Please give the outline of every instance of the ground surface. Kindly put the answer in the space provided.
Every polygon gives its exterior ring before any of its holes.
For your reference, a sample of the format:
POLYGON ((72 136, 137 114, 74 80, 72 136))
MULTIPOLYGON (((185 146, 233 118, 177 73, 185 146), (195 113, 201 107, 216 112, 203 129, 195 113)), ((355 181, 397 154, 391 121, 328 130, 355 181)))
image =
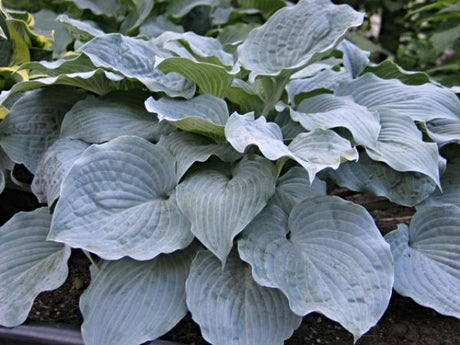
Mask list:
MULTIPOLYGON (((377 325, 361 338, 356 345, 456 345, 460 344, 460 320, 440 315, 428 308, 421 307, 410 299, 399 296, 395 293, 387 311, 377 325)), ((81 324, 82 318, 78 308, 78 301, 79 297, 89 283, 89 262, 85 255, 79 250, 74 250, 69 263, 69 277, 63 286, 55 291, 42 293, 37 298, 29 315, 29 320, 51 321, 75 325, 81 324)), ((352 336, 339 325, 318 314, 309 314, 285 345, 294 345, 327 344, 334 345, 353 345, 352 336)), ((350 193, 345 190, 337 189, 332 193, 361 204, 367 208, 375 218, 377 224, 383 233, 393 230, 398 223, 409 223, 414 209, 398 207, 382 199, 367 195, 350 193)), ((162 338, 188 345, 207 345, 200 335, 199 327, 188 316, 162 338)), ((36 207, 33 199, 26 193, 21 193, 6 191, 0 195, 0 225, 5 222, 9 215, 18 211, 18 204, 23 209, 32 209, 36 207)))

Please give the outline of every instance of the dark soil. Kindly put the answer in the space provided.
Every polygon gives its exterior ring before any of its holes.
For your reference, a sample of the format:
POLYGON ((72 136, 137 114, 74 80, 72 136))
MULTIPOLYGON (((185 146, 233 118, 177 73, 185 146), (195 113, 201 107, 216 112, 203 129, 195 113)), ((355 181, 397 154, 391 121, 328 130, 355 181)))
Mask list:
MULTIPOLYGON (((411 300, 394 293, 388 309, 380 321, 355 344, 360 345, 456 345, 460 344, 460 321, 454 318, 443 316, 428 308, 421 307, 411 300)), ((82 319, 78 306, 78 299, 89 283, 89 261, 80 250, 74 250, 69 261, 69 277, 62 287, 54 291, 41 293, 37 298, 29 315, 29 320, 51 321, 75 325, 81 325, 82 319)), ((320 314, 313 313, 305 317, 300 327, 296 330, 291 338, 284 343, 288 345, 324 344, 337 345, 353 345, 353 337, 338 324, 329 320, 320 314)), ((369 210, 375 219, 377 224, 383 233, 393 230, 398 223, 409 223, 414 210, 389 203, 385 199, 363 194, 354 194, 342 189, 337 189, 333 193, 363 205, 369 210)), ((192 320, 188 314, 175 328, 161 338, 189 345, 203 345, 207 344, 200 335, 200 329, 192 320)), ((6 203, 0 201, 0 208, 6 203)))

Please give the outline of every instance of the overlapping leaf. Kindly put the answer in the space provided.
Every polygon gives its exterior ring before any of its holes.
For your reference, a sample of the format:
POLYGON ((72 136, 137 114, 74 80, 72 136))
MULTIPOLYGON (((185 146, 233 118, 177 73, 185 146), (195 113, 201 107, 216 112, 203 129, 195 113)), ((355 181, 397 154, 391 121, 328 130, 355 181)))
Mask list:
POLYGON ((330 51, 334 47, 349 28, 360 25, 363 19, 363 15, 354 11, 351 7, 344 5, 336 6, 328 0, 313 1, 309 0, 302 0, 296 5, 283 8, 270 17, 264 25, 251 31, 244 43, 238 49, 239 60, 243 67, 251 71, 250 79, 253 80, 259 75, 277 76, 284 72, 291 73, 307 64, 316 56, 330 51))
POLYGON ((294 206, 306 199, 321 195, 326 195, 326 183, 316 178, 311 185, 306 171, 300 167, 293 167, 286 173, 279 178, 277 182, 275 193, 270 200, 270 205, 276 205, 288 214, 289 214, 294 206))
POLYGON ((460 296, 457 292, 460 285, 460 227, 460 209, 456 204, 430 207, 418 210, 412 219, 410 226, 400 224, 397 229, 386 235, 385 239, 390 243, 395 263, 395 278, 394 289, 401 295, 410 297, 420 304, 434 309, 439 313, 460 318, 460 296))
POLYGON ((367 146, 373 146, 379 135, 380 129, 379 117, 377 112, 369 111, 367 108, 356 103, 352 99, 345 97, 338 97, 328 94, 314 96, 304 100, 294 109, 296 110, 291 109, 291 116, 293 120, 299 122, 305 129, 312 131, 318 128, 327 129, 343 127, 349 130, 357 144, 367 146))
POLYGON ((351 76, 353 78, 357 78, 369 63, 370 52, 365 51, 361 49, 351 42, 347 40, 345 40, 340 43, 339 48, 343 53, 344 64, 345 68, 351 76))
POLYGON ((224 263, 233 245, 233 239, 263 208, 275 190, 275 170, 273 164, 262 157, 255 155, 247 155, 231 169, 227 164, 216 165, 210 164, 188 176, 177 188, 177 201, 180 208, 190 221, 192 225, 191 231, 202 243, 224 263))
POLYGON ((254 113, 242 115, 234 113, 230 118, 225 128, 226 138, 238 152, 244 152, 249 145, 257 145, 265 157, 271 160, 277 160, 283 157, 287 157, 295 160, 307 170, 311 183, 318 172, 328 167, 337 168, 342 161, 357 159, 357 152, 355 148, 352 148, 350 142, 329 130, 318 129, 312 132, 306 133, 301 133, 295 137, 287 147, 283 141, 281 130, 276 123, 269 122, 262 116, 254 120, 254 113))
POLYGON ((353 334, 356 340, 380 319, 389 303, 393 281, 393 268, 390 248, 381 235, 372 218, 362 207, 335 197, 318 196, 304 200, 295 206, 289 216, 277 206, 267 207, 244 231, 238 245, 241 258, 250 263, 254 279, 263 286, 280 288, 288 298, 291 308, 297 315, 305 315, 315 310, 338 322, 353 334))
POLYGON ((460 207, 460 176, 459 171, 460 165, 460 161, 456 160, 447 164, 446 169, 441 178, 441 184, 442 190, 438 189, 427 198, 424 202, 417 206, 417 209, 422 207, 431 206, 438 206, 448 204, 452 204, 456 205, 460 207))
POLYGON ((76 103, 65 116, 62 123, 60 137, 63 138, 78 139, 83 140, 89 143, 101 143, 115 138, 122 135, 130 135, 142 137, 149 140, 158 141, 161 134, 165 134, 171 131, 174 127, 170 126, 166 123, 158 123, 158 120, 145 110, 144 101, 148 97, 148 93, 133 91, 114 92, 98 98, 90 96, 76 103))
POLYGON ((439 187, 440 183, 439 178, 440 177, 438 165, 443 166, 446 162, 439 154, 437 144, 422 141, 422 134, 418 129, 411 118, 388 108, 380 108, 378 111, 380 118, 381 129, 377 140, 374 145, 366 147, 366 151, 371 159, 383 162, 387 164, 395 170, 404 172, 408 171, 421 173, 429 176, 439 187))
POLYGON ((400 114, 408 116, 415 121, 426 122, 438 118, 458 120, 460 112, 460 102, 454 93, 448 89, 437 86, 429 83, 421 85, 407 85, 396 79, 381 79, 371 73, 367 73, 361 77, 351 81, 346 82, 342 82, 336 90, 335 95, 342 96, 351 95, 356 103, 366 106, 371 110, 381 107, 389 108, 400 114))
POLYGON ((366 192, 385 197, 397 204, 411 207, 417 205, 428 197, 436 188, 436 184, 429 176, 415 172, 400 172, 393 169, 384 163, 372 160, 362 151, 357 162, 345 162, 336 170, 331 170, 327 172, 329 177, 333 179, 336 184, 354 191, 366 192))
POLYGON ((126 258, 116 261, 103 261, 91 267, 91 283, 80 299, 80 306, 84 319, 82 327, 82 334, 86 345, 137 345, 146 341, 155 339, 167 332, 179 321, 184 317, 187 311, 185 300, 185 281, 188 275, 191 262, 195 253, 194 247, 167 255, 162 255, 150 261, 141 262, 126 258))
POLYGON ((68 172, 75 161, 79 158, 86 148, 90 145, 80 140, 59 139, 52 145, 48 149, 42 157, 37 167, 31 187, 32 191, 35 195, 40 203, 46 203, 50 206, 59 198, 62 182, 68 172))
POLYGON ((224 136, 224 128, 229 116, 227 105, 224 100, 208 94, 195 97, 189 100, 181 100, 165 98, 165 97, 156 100, 150 96, 145 103, 147 111, 155 113, 160 121, 166 121, 184 130, 204 135, 218 140, 222 140, 224 136))
POLYGON ((48 208, 44 207, 31 212, 22 212, 18 213, 4 225, 0 229, 0 251, 2 259, 0 261, 0 324, 7 327, 17 326, 25 321, 32 306, 35 297, 41 292, 58 288, 65 281, 68 272, 67 261, 70 256, 70 248, 62 244, 48 241, 46 239, 50 226, 51 218, 48 208))
POLYGON ((435 119, 430 121, 425 124, 425 128, 428 136, 434 141, 442 145, 453 142, 460 143, 460 118, 456 119, 435 119))
POLYGON ((97 67, 107 68, 118 72, 129 78, 137 79, 146 86, 150 90, 156 92, 164 92, 172 97, 179 97, 189 98, 194 94, 195 90, 194 85, 187 82, 182 76, 177 73, 170 73, 166 75, 157 68, 155 68, 155 57, 167 57, 168 55, 155 46, 152 41, 146 41, 125 36, 118 34, 105 34, 107 35, 95 38, 80 48, 91 60, 93 64, 97 67))
POLYGON ((123 136, 101 145, 93 145, 75 162, 63 182, 60 197, 55 210, 49 238, 76 247, 86 249, 106 259, 116 259, 127 256, 140 260, 148 260, 162 253, 169 253, 186 247, 193 239, 189 222, 177 207, 175 189, 177 182, 174 157, 164 148, 137 137, 123 136))
POLYGON ((191 133, 178 131, 162 137, 159 144, 164 146, 172 153, 176 160, 176 172, 179 181, 195 161, 196 162, 204 162, 214 155, 218 157, 223 161, 232 162, 242 157, 242 155, 235 151, 231 146, 224 144, 217 144, 202 136, 199 136, 191 133))
POLYGON ((200 325, 202 334, 205 340, 213 344, 230 345, 264 344, 269 345, 281 345, 285 339, 289 338, 293 332, 300 324, 301 318, 292 312, 284 295, 279 290, 262 287, 253 281, 251 275, 249 267, 239 259, 235 251, 230 254, 224 269, 216 258, 210 252, 202 251, 197 254, 190 270, 190 275, 186 283, 187 305, 192 314, 193 319, 200 325))
POLYGON ((12 107, 6 119, 0 122, 0 145, 15 163, 22 163, 33 173, 36 171, 38 163, 45 152, 52 143, 58 138, 61 122, 66 112, 71 108, 73 104, 85 95, 69 87, 49 87, 47 88, 30 91, 24 94, 12 107))

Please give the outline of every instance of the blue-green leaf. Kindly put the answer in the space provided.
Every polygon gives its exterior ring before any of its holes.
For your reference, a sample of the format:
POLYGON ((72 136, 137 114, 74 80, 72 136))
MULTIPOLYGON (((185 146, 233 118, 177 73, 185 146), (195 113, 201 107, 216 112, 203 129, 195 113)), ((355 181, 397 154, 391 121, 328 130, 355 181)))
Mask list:
POLYGON ((150 90, 156 92, 164 92, 172 97, 180 97, 189 98, 194 94, 195 90, 194 85, 189 83, 180 75, 176 73, 170 73, 166 75, 155 67, 155 57, 164 58, 168 56, 165 52, 156 47, 153 42, 129 37, 118 34, 107 34, 103 36, 96 37, 81 47, 81 51, 87 55, 95 66, 114 70, 129 78, 135 79, 141 82, 150 90))
POLYGON ((318 128, 327 129, 343 127, 349 130, 357 144, 365 146, 373 146, 379 135, 380 129, 379 116, 377 112, 368 110, 367 108, 356 103, 351 98, 345 97, 339 97, 328 94, 323 94, 305 99, 294 109, 296 110, 291 109, 291 118, 295 121, 299 122, 305 129, 312 131, 318 128))
POLYGON ((74 164, 65 178, 61 190, 61 196, 55 208, 49 239, 66 243, 73 247, 83 248, 109 260, 119 259, 124 256, 129 256, 138 260, 147 260, 155 257, 161 253, 169 253, 186 247, 193 239, 189 222, 177 207, 175 189, 177 182, 174 157, 165 148, 153 144, 139 137, 123 136, 104 144, 90 146, 74 164))
POLYGON ((385 239, 390 243, 395 263, 395 278, 394 289, 400 294, 414 299, 417 303, 434 309, 439 313, 460 318, 460 296, 457 292, 460 284, 460 209, 457 205, 445 205, 425 208, 416 212, 409 226, 400 223, 397 229, 386 235, 385 239))
POLYGON ((115 138, 122 135, 130 135, 142 137, 149 140, 158 141, 161 135, 170 132, 174 127, 170 126, 166 123, 159 123, 157 119, 145 110, 144 103, 149 94, 139 91, 120 91, 111 93, 101 97, 90 96, 76 103, 65 116, 62 123, 60 137, 63 138, 78 139, 83 140, 89 143, 101 143, 115 138))
POLYGON ((263 287, 255 283, 252 278, 249 267, 239 259, 235 251, 230 254, 224 269, 216 258, 210 252, 202 251, 197 254, 190 270, 190 275, 186 283, 187 305, 192 314, 193 320, 200 325, 201 332, 205 340, 213 344, 226 345, 254 345, 258 344, 271 345, 282 345, 284 340, 290 337, 295 329, 300 325, 301 319, 290 310, 285 296, 278 290, 263 287))
POLYGON ((399 113, 389 108, 380 108, 378 111, 380 118, 381 129, 377 140, 373 146, 366 146, 366 151, 370 158, 374 160, 386 163, 395 170, 405 172, 409 171, 422 173, 428 176, 439 186, 440 186, 438 165, 443 166, 446 162, 439 154, 437 145, 433 143, 424 142, 421 133, 410 117, 399 113))
POLYGON ((22 163, 33 173, 36 171, 38 163, 43 155, 51 144, 58 138, 61 122, 66 112, 71 108, 73 104, 85 95, 69 87, 47 87, 47 88, 30 91, 26 93, 15 102, 6 118, 0 122, 0 145, 11 159, 16 163, 22 163))
POLYGON ((86 345, 137 345, 146 341, 156 339, 174 327, 185 315, 187 311, 185 300, 185 281, 188 275, 191 262, 196 252, 195 246, 185 250, 166 255, 161 255, 151 261, 141 262, 127 258, 116 261, 103 261, 91 267, 91 283, 80 299, 80 306, 84 319, 82 327, 82 334, 86 345))
POLYGON ((191 231, 204 245, 224 263, 233 245, 233 238, 243 230, 246 225, 261 211, 275 191, 275 168, 271 162, 257 155, 247 155, 231 169, 229 165, 208 165, 190 175, 177 187, 177 201, 180 208, 190 221, 192 225, 191 231))
POLYGON ((0 251, 2 258, 0 262, 0 324, 7 327, 17 326, 25 321, 35 298, 41 292, 55 289, 65 282, 68 272, 67 261, 70 256, 70 248, 62 244, 48 241, 46 239, 50 226, 51 218, 48 208, 44 207, 31 212, 22 212, 18 213, 0 228, 0 251))
POLYGON ((251 264, 253 278, 263 286, 278 288, 288 297, 291 309, 298 315, 306 315, 314 311, 319 312, 336 321, 353 334, 356 340, 378 321, 387 308, 391 294, 393 282, 393 265, 390 248, 381 235, 372 218, 364 208, 336 197, 318 196, 304 200, 295 206, 289 215, 276 206, 267 207, 244 230, 237 245, 242 259, 251 264))
POLYGON ((365 152, 361 152, 358 162, 345 162, 336 170, 331 170, 327 171, 328 176, 333 179, 336 184, 354 191, 371 193, 375 195, 386 197, 391 201, 400 205, 411 207, 418 204, 427 198, 436 188, 436 184, 429 176, 415 172, 403 172, 397 171, 384 163, 372 160, 369 157, 365 152))
POLYGON ((389 108, 402 115, 409 116, 412 120, 424 122, 439 118, 459 120, 460 112, 460 102, 455 93, 446 88, 440 87, 429 83, 421 85, 407 85, 398 80, 394 79, 387 80, 379 78, 371 73, 367 73, 361 77, 348 82, 344 81, 340 85, 336 90, 336 95, 340 96, 351 95, 356 103, 366 106, 371 110, 381 107, 389 108))
POLYGON ((317 56, 328 52, 334 48, 349 28, 360 25, 364 16, 346 5, 335 5, 328 0, 313 1, 309 0, 302 0, 296 5, 282 8, 269 18, 265 24, 251 31, 244 43, 238 47, 239 61, 245 69, 251 71, 250 79, 254 80, 258 75, 276 76, 282 73, 292 73, 308 64, 317 56))
POLYGON ((181 129, 210 137, 218 140, 222 140, 224 136, 224 128, 229 116, 228 110, 226 102, 222 99, 211 95, 206 94, 187 100, 170 99, 165 97, 156 100, 150 96, 145 103, 147 111, 155 113, 160 121, 165 120, 181 129))
POLYGON ((32 182, 31 188, 40 203, 47 203, 50 207, 59 198, 62 182, 68 172, 73 164, 90 145, 80 140, 58 139, 54 144, 50 146, 43 156, 39 163, 32 182))

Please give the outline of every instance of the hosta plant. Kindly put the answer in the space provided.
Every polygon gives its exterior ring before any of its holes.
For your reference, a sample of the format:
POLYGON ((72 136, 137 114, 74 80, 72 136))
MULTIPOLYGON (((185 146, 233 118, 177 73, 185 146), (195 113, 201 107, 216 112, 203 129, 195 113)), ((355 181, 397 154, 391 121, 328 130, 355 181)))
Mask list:
MULTIPOLYGON (((8 178, 13 164, 23 164, 34 176, 30 189, 43 206, 32 212, 19 212, 0 228, 0 324, 11 328, 24 322, 38 292, 57 288, 65 280, 71 248, 81 248, 92 258, 90 285, 80 298, 83 337, 86 345, 136 345, 162 336, 190 312, 206 341, 213 344, 281 344, 298 328, 302 317, 316 311, 341 324, 357 339, 378 322, 388 305, 393 290, 443 314, 460 317, 460 181, 457 174, 460 131, 460 103, 454 92, 431 81, 425 74, 407 72, 390 62, 376 66, 368 61, 368 54, 343 38, 347 31, 360 25, 364 15, 345 5, 334 5, 328 0, 274 1, 181 0, 89 1, 66 1, 68 12, 59 14, 63 1, 43 1, 48 17, 54 19, 72 36, 65 53, 51 44, 49 61, 28 58, 14 69, 23 76, 5 88, 0 98, 7 115, 0 123, 0 153, 1 189, 15 181, 8 178), (418 208, 412 222, 383 236, 365 208, 327 193, 332 183, 358 192, 362 191, 385 197, 397 204, 418 208)), ((2 39, 14 47, 17 37, 3 24, 2 39)), ((8 24, 14 11, 2 7, 2 21, 8 24)), ((21 24, 34 30, 33 22, 21 24)))

